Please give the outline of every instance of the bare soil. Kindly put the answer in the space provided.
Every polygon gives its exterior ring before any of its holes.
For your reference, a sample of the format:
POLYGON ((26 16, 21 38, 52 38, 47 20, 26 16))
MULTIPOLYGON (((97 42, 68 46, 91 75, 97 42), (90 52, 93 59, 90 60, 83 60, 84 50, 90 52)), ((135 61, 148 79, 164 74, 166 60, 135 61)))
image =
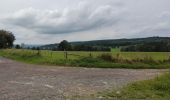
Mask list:
POLYGON ((133 69, 111 69, 89 68, 84 68, 70 67, 50 66, 36 65, 26 64, 18 62, 3 58, 0 58, 0 100, 65 100, 67 96, 68 97, 75 96, 75 95, 86 96, 97 93, 97 92, 105 90, 114 88, 117 89, 127 84, 128 83, 140 80, 145 80, 153 78, 161 74, 162 73, 167 71, 168 70, 146 69, 135 70, 133 69))

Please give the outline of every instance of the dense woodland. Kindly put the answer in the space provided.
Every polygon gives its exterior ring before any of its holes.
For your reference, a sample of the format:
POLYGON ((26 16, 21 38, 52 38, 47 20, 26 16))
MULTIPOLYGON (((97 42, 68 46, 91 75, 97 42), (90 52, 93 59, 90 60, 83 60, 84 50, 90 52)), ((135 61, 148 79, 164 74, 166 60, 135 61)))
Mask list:
POLYGON ((58 44, 54 44, 46 46, 39 47, 42 49, 50 49, 56 51, 65 51, 63 50, 70 51, 111 51, 111 48, 110 47, 100 46, 93 46, 82 44, 76 45, 73 43, 69 43, 68 41, 64 40, 58 44))
POLYGON ((121 48, 121 51, 135 51, 133 52, 137 51, 150 52, 170 52, 170 42, 165 41, 162 41, 158 42, 152 42, 139 44, 135 45, 125 46, 121 48))
MULTIPOLYGON (((110 51, 110 48, 121 48, 121 51, 136 51, 153 52, 166 52, 170 51, 170 37, 147 37, 149 38, 144 38, 126 39, 122 39, 104 40, 89 41, 81 42, 73 42, 67 43, 67 41, 65 41, 67 46, 66 45, 65 50, 73 51, 110 51)), ((42 46, 41 49, 45 49, 60 50, 64 50, 60 45, 61 45, 63 41, 59 44, 53 44, 42 46)))

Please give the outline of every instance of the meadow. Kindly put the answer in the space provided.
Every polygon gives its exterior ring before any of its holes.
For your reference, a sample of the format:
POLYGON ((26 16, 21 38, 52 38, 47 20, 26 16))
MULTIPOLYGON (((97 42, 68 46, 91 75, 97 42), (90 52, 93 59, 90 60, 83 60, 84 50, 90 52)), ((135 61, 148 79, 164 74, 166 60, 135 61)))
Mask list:
MULTIPOLYGON (((0 50, 0 56, 27 63, 36 64, 63 66, 83 67, 94 68, 119 68, 146 69, 159 69, 170 68, 170 62, 169 60, 170 52, 121 52, 117 49, 118 50, 113 50, 110 52, 87 52, 71 51, 67 52, 67 60, 66 57, 66 52, 58 51, 53 51, 43 50, 39 51, 35 50, 13 49, 7 49, 3 50, 0 50)), ((170 79, 170 74, 168 73, 166 74, 151 80, 139 81, 140 82, 131 83, 128 85, 118 90, 109 90, 101 92, 92 96, 95 99, 99 97, 103 100, 168 100, 170 97, 170 79)), ((73 100, 75 100, 74 98, 73 96, 73 100)))
POLYGON ((90 67, 109 68, 136 68, 134 69, 143 68, 170 68, 170 52, 120 52, 120 50, 118 49, 112 49, 112 51, 110 52, 90 52, 72 51, 68 51, 67 54, 67 58, 66 56, 66 52, 59 51, 55 51, 41 50, 42 51, 34 50, 14 49, 7 49, 3 50, 0 50, 0 54, 1 56, 15 60, 33 64, 37 64, 54 65, 70 66, 79 67, 90 67))

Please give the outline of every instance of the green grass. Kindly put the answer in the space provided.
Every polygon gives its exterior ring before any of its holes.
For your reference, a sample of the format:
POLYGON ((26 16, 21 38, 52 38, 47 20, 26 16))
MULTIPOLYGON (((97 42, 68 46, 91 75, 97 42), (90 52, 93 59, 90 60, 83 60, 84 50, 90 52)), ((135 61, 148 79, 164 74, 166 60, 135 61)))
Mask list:
POLYGON ((170 100, 170 74, 166 74, 160 77, 155 78, 155 79, 143 81, 133 83, 126 86, 119 90, 107 91, 99 93, 98 96, 102 97, 104 98, 100 100, 170 100))
POLYGON ((112 47, 111 52, 120 52, 120 48, 113 48, 112 47))
MULTIPOLYGON (((152 57, 153 60, 158 62, 169 59, 170 53, 170 52, 121 52, 117 51, 107 52, 81 52, 73 51, 68 53, 75 54, 73 55, 69 55, 67 61, 64 56, 64 52, 54 51, 41 51, 41 55, 37 55, 37 51, 29 50, 22 50, 8 49, 6 50, 0 50, 0 56, 1 56, 23 62, 34 64, 56 65, 68 66, 81 67, 89 67, 110 68, 132 68, 136 69, 145 68, 170 68, 170 63, 144 63, 140 62, 131 64, 122 62, 116 63, 111 62, 100 59, 98 56, 104 53, 108 53, 116 57, 119 53, 120 58, 127 59, 131 60, 139 58, 152 57), (89 57, 91 53, 92 57, 89 57), (74 56, 78 55, 80 56, 74 56)), ((155 79, 138 82, 133 83, 126 86, 119 90, 111 90, 102 92, 97 95, 97 96, 104 97, 101 99, 106 100, 169 100, 170 96, 170 74, 167 74, 160 77, 155 78, 155 79)))
MULTIPOLYGON (((125 58, 130 59, 143 58, 147 56, 149 56, 153 58, 155 60, 164 60, 169 58, 170 56, 170 52, 118 52, 119 54, 125 58)), ((118 53, 116 52, 112 52, 113 55, 116 55, 118 53)))
POLYGON ((15 60, 33 64, 37 64, 54 65, 70 66, 81 67, 89 67, 108 68, 131 68, 135 69, 146 68, 170 68, 170 63, 165 63, 161 61, 166 60, 169 58, 170 52, 117 52, 85 52, 71 51, 67 53, 73 55, 68 55, 68 59, 65 59, 64 52, 56 51, 47 51, 45 50, 40 53, 42 55, 37 55, 37 51, 35 50, 21 50, 11 49, 7 49, 5 50, 0 50, 0 56, 1 56, 15 60), (118 54, 120 59, 121 58, 119 62, 113 62, 104 60, 99 58, 98 56, 102 55, 104 53, 108 53, 113 56, 116 57, 118 54), (131 60, 140 58, 141 59, 146 59, 148 57, 152 57, 152 59, 148 61, 151 61, 149 62, 131 62, 131 60), (130 60, 130 64, 129 62, 130 60))

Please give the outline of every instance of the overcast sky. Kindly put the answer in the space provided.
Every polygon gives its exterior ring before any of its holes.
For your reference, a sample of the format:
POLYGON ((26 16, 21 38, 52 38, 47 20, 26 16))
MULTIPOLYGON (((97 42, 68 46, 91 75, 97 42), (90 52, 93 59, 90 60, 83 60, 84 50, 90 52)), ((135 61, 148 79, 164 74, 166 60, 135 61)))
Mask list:
POLYGON ((76 41, 97 40, 102 39, 133 38, 140 37, 163 36, 170 36, 170 0, 0 0, 0 29, 8 30, 14 33, 16 37, 15 43, 38 44, 59 43, 61 40, 76 41))

